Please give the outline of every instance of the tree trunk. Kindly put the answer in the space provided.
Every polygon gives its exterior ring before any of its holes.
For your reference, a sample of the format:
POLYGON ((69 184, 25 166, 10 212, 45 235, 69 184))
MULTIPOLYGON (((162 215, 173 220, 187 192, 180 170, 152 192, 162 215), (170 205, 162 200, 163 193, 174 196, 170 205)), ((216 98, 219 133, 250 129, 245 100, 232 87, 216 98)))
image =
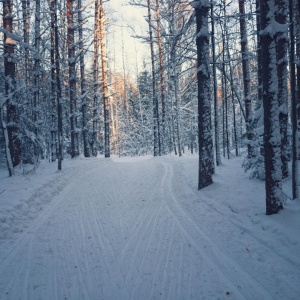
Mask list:
POLYGON ((94 41, 93 74, 94 93, 93 104, 93 128, 91 145, 92 151, 92 155, 97 158, 98 148, 98 132, 99 110, 99 103, 100 105, 99 96, 99 18, 100 4, 100 0, 96 0, 95 2, 95 6, 94 29, 94 41))
POLYGON ((264 1, 266 0, 260 0, 261 18, 261 24, 260 39, 263 59, 262 64, 263 101, 264 113, 264 149, 265 171, 266 205, 266 214, 269 215, 277 213, 283 208, 281 184, 282 177, 281 166, 281 150, 280 145, 281 141, 280 137, 278 97, 277 93, 278 87, 277 66, 274 35, 269 32, 268 27, 275 21, 274 10, 274 0, 264 1))
POLYGON ((295 46, 294 25, 295 21, 294 16, 294 12, 293 1, 289 0, 290 20, 290 83, 291 101, 292 105, 291 109, 292 131, 292 198, 294 199, 298 198, 298 177, 297 144, 297 102, 296 95, 295 60, 295 46))
POLYGON ((60 63, 59 42, 58 24, 57 17, 57 0, 51 0, 54 4, 54 15, 55 37, 55 62, 56 84, 56 92, 57 114, 57 125, 58 153, 58 170, 62 170, 63 148, 63 124, 62 120, 63 116, 62 105, 61 88, 60 67, 60 63))
POLYGON ((108 158, 110 157, 110 125, 109 102, 108 88, 107 77, 107 61, 105 37, 105 30, 104 11, 103 7, 102 0, 100 0, 99 23, 100 46, 101 56, 102 78, 102 94, 104 114, 104 140, 105 157, 108 158))
POLYGON ((212 148, 211 123, 210 90, 209 45, 208 17, 210 6, 209 1, 197 1, 194 5, 196 13, 197 37, 196 35, 198 70, 197 68, 198 90, 198 113, 199 147, 199 166, 198 189, 201 189, 211 184, 212 184, 212 176, 211 172, 212 168, 211 156, 210 152, 212 148))
POLYGON ((56 127, 57 121, 57 115, 56 92, 56 88, 55 75, 56 71, 55 60, 55 10, 55 5, 54 0, 50 1, 50 13, 51 17, 50 26, 50 39, 51 47, 50 51, 51 71, 51 101, 52 105, 51 118, 52 123, 51 130, 51 160, 53 163, 56 159, 58 155, 57 150, 57 125, 56 127))
POLYGON ((90 151, 88 139, 87 122, 87 114, 86 95, 87 89, 86 91, 85 70, 84 54, 83 35, 83 27, 82 6, 82 1, 78 0, 78 17, 79 27, 78 31, 79 35, 79 46, 80 58, 79 56, 80 62, 80 68, 81 90, 81 99, 82 121, 82 131, 83 143, 84 157, 90 157, 90 151))
POLYGON ((75 43, 74 30, 75 26, 74 19, 74 10, 75 0, 67 0, 66 4, 67 12, 67 23, 68 27, 67 32, 68 61, 69 71, 69 93, 70 115, 70 119, 71 141, 71 157, 73 158, 79 155, 79 146, 77 126, 77 111, 76 88, 76 68, 75 47, 75 43))
MULTIPOLYGON (((35 49, 37 53, 35 56, 34 61, 34 70, 33 74, 34 84, 33 105, 33 119, 35 130, 35 134, 38 139, 38 130, 39 126, 38 126, 37 122, 39 115, 40 93, 40 70, 41 72, 40 63, 40 45, 41 41, 40 24, 40 0, 36 0, 35 21, 35 49)), ((35 151, 35 155, 37 158, 39 154, 37 141, 34 147, 35 151)))
POLYGON ((162 41, 161 32, 160 11, 159 5, 159 1, 157 0, 156 1, 156 11, 157 31, 157 39, 158 47, 159 63, 160 79, 161 97, 162 115, 161 119, 162 135, 161 144, 162 142, 162 153, 165 154, 166 148, 166 114, 165 93, 165 80, 164 75, 163 54, 162 41))
POLYGON ((27 86, 29 83, 29 40, 30 20, 30 1, 28 0, 22 0, 22 7, 23 27, 23 36, 25 52, 25 62, 24 66, 25 72, 25 79, 27 86))
POLYGON ((242 61, 243 77, 244 93, 245 113, 246 121, 245 119, 246 125, 247 142, 248 154, 248 158, 251 159, 254 155, 254 150, 252 142, 253 141, 252 118, 252 107, 251 84, 250 67, 249 58, 248 45, 247 30, 245 10, 245 0, 239 0, 240 26, 241 45, 242 61))
POLYGON ((214 119, 215 139, 216 163, 218 167, 221 163, 220 144, 219 135, 219 125, 218 104, 218 98, 217 81, 216 64, 216 60, 215 39, 215 27, 214 18, 213 3, 211 3, 211 36, 212 50, 213 70, 213 78, 214 98, 214 119))
POLYGON ((159 129, 159 125, 157 106, 157 102, 158 102, 156 94, 155 77, 155 73, 154 52, 153 38, 152 25, 151 13, 150 4, 150 0, 147 0, 148 16, 149 31, 150 45, 151 56, 152 76, 152 87, 153 107, 153 125, 154 143, 153 152, 154 156, 160 155, 160 146, 159 129))
MULTIPOLYGON (((18 121, 18 115, 17 108, 13 100, 15 88, 15 51, 16 42, 10 37, 6 34, 4 34, 4 63, 5 85, 5 94, 7 98, 7 131, 9 143, 10 156, 12 161, 13 167, 17 166, 21 160, 21 148, 20 141, 18 137, 19 130, 17 125, 18 121)), ((13 0, 3 0, 3 28, 9 32, 12 32, 13 21, 13 16, 12 12, 13 6, 13 0)))
MULTIPOLYGON (((288 33, 287 30, 284 32, 280 32, 276 34, 276 45, 277 65, 278 87, 278 99, 280 111, 279 116, 280 125, 281 141, 281 151, 282 173, 283 178, 288 177, 288 139, 287 135, 288 119, 288 89, 287 80, 288 78, 287 61, 288 33)), ((276 21, 280 24, 287 24, 288 10, 288 5, 287 0, 276 0, 277 12, 275 16, 276 21)))

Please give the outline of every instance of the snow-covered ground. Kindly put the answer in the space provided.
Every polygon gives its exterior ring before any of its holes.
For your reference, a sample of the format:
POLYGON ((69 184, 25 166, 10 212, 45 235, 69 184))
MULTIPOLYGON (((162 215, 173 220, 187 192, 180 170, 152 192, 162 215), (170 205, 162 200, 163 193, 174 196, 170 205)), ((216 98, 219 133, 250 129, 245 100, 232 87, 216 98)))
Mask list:
MULTIPOLYGON (((41 299, 45 300, 66 299, 70 300, 93 299, 239 299, 263 300, 268 299, 300 299, 300 206, 298 202, 287 202, 283 211, 273 216, 265 216, 264 182, 248 179, 241 166, 241 158, 224 161, 222 166, 217 168, 214 177, 214 184, 201 191, 197 190, 198 156, 187 155, 181 158, 171 157, 111 158, 80 158, 63 161, 63 172, 56 171, 56 164, 43 162, 34 173, 10 178, 3 172, 0 180, 0 299, 41 299)), ((285 184, 286 193, 290 193, 290 181, 285 184)))

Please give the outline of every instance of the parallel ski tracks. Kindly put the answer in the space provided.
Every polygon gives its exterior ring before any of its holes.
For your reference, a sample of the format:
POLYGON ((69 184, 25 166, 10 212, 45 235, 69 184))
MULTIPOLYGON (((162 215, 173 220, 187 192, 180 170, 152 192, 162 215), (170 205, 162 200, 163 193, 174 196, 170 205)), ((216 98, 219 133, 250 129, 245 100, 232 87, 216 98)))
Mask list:
POLYGON ((195 222, 187 212, 183 208, 174 194, 172 189, 173 169, 171 165, 164 162, 165 172, 162 185, 165 187, 165 196, 164 198, 169 211, 174 217, 179 227, 185 235, 188 240, 198 249, 202 256, 219 270, 223 273, 224 276, 232 282, 232 287, 239 296, 238 298, 251 299, 273 299, 266 289, 249 273, 235 260, 234 260, 223 251, 219 247, 195 222))

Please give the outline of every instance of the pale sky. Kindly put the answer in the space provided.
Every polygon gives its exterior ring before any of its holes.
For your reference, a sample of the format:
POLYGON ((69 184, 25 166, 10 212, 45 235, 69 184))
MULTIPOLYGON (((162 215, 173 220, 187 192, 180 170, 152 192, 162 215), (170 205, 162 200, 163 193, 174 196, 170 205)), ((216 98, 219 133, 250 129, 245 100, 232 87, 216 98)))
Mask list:
POLYGON ((136 70, 136 63, 137 61, 139 71, 141 71, 143 61, 145 57, 148 58, 150 54, 149 45, 143 43, 138 39, 132 37, 136 34, 139 35, 147 36, 147 23, 144 17, 147 12, 145 9, 128 5, 129 1, 127 0, 111 0, 104 4, 108 10, 109 6, 114 12, 109 18, 111 24, 110 26, 108 40, 108 47, 110 51, 114 51, 110 56, 111 58, 115 58, 115 66, 113 63, 110 67, 115 67, 117 71, 123 72, 122 47, 124 43, 124 49, 126 72, 135 76, 136 70), (122 40, 122 30, 123 32, 123 43, 122 40))

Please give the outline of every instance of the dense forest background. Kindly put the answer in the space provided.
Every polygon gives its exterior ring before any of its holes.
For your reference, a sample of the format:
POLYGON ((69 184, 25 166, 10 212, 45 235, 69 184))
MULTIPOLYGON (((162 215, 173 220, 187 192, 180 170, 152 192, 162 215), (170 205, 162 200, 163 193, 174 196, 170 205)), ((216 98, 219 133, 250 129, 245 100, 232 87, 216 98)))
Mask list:
POLYGON ((136 58, 140 48, 134 44, 126 56, 124 36, 116 33, 114 25, 116 17, 108 1, 62 0, 19 0, 3 0, 3 15, 1 27, 1 49, 3 62, 0 67, 0 101, 1 123, 0 140, 1 162, 7 166, 10 177, 15 172, 18 165, 31 164, 34 169, 41 159, 58 162, 58 168, 62 170, 62 162, 65 157, 109 155, 129 156, 151 154, 158 156, 173 153, 181 157, 187 151, 199 153, 199 189, 211 183, 215 165, 220 165, 222 158, 228 159, 241 154, 241 149, 247 149, 244 167, 254 177, 266 180, 266 214, 276 213, 282 208, 286 196, 282 192, 281 183, 284 178, 293 176, 293 198, 297 198, 297 165, 300 153, 299 149, 300 83, 300 11, 299 1, 288 0, 222 0, 218 1, 154 0, 132 0, 128 5, 139 7, 147 25, 141 35, 132 30, 132 35, 140 42, 147 44, 148 53, 143 63, 137 60, 135 66, 128 66, 128 56, 136 58), (120 53, 116 53, 113 43, 116 39, 122 45, 120 53))

